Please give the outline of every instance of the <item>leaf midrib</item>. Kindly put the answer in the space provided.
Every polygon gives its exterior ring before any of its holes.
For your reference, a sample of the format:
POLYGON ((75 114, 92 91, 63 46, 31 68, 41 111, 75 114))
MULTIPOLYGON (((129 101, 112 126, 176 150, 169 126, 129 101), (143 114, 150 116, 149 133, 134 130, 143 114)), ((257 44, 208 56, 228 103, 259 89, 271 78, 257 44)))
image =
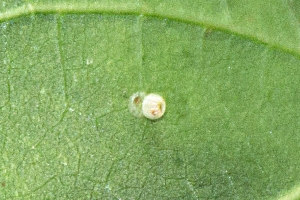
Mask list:
POLYGON ((253 34, 248 34, 236 31, 229 28, 223 25, 201 20, 197 20, 192 18, 184 18, 181 16, 168 13, 163 15, 152 12, 146 9, 141 9, 138 5, 134 6, 125 6, 123 7, 119 5, 117 6, 111 6, 95 4, 90 5, 82 3, 62 4, 56 4, 58 3, 50 4, 33 4, 27 3, 20 7, 15 8, 2 13, 0 13, 0 23, 24 16, 39 14, 100 14, 123 15, 132 15, 149 17, 153 17, 163 19, 168 19, 198 26, 200 26, 218 31, 220 31, 238 36, 252 41, 272 48, 292 55, 300 58, 300 52, 295 49, 282 45, 283 44, 268 41, 263 38, 253 34))

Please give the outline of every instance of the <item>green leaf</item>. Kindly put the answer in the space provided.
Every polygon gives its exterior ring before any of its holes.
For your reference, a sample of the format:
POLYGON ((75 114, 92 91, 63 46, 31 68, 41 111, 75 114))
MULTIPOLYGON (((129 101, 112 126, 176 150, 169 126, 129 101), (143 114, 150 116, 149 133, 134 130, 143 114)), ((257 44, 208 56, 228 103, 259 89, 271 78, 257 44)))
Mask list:
POLYGON ((1 109, 0 122, 0 199, 250 199, 299 199, 300 165, 299 109, 300 59, 300 6, 297 0, 237 1, 152 0, 146 1, 135 1, 110 0, 96 1, 54 0, 50 2, 39 0, 24 1, 18 0, 4 0, 0 6, 0 79, 1 83, 0 104, 1 109), (162 119, 155 121, 132 116, 127 106, 131 95, 138 91, 160 93, 167 101, 167 110, 162 119))

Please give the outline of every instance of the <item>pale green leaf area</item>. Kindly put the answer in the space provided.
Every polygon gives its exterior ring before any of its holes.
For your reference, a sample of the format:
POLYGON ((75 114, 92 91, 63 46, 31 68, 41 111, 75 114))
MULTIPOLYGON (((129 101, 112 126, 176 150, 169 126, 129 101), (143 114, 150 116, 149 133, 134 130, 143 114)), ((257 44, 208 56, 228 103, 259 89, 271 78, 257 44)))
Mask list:
POLYGON ((220 199, 299 199, 300 169, 300 113, 299 88, 300 80, 299 43, 300 5, 298 1, 217 1, 89 1, 5 1, 0 2, 0 109, 0 199, 220 199), (160 93, 167 101, 167 110, 162 119, 155 121, 131 116, 128 107, 129 96, 138 91, 160 93))

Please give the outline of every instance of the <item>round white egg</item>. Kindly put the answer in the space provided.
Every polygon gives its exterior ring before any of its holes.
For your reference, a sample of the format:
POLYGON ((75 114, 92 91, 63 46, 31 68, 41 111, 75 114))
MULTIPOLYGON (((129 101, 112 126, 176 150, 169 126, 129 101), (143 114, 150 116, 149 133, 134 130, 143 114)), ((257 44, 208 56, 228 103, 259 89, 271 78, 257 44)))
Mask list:
POLYGON ((145 117, 149 119, 154 120, 161 118, 164 114, 166 109, 166 103, 164 99, 160 95, 152 93, 150 93, 144 97, 142 104, 142 112, 145 117))

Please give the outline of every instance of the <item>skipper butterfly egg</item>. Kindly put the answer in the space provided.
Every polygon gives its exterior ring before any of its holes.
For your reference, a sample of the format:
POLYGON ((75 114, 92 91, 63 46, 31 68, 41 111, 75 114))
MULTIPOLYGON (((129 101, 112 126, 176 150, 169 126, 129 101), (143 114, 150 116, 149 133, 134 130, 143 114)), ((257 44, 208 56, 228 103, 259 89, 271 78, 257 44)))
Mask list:
POLYGON ((136 93, 135 93, 130 97, 129 102, 129 110, 132 115, 136 117, 141 117, 143 116, 142 109, 142 103, 144 99, 144 97, 147 95, 143 92, 138 92, 136 93))
POLYGON ((161 118, 164 115, 166 107, 166 102, 160 95, 152 93, 144 97, 142 104, 142 112, 145 117, 149 119, 154 120, 161 118))

